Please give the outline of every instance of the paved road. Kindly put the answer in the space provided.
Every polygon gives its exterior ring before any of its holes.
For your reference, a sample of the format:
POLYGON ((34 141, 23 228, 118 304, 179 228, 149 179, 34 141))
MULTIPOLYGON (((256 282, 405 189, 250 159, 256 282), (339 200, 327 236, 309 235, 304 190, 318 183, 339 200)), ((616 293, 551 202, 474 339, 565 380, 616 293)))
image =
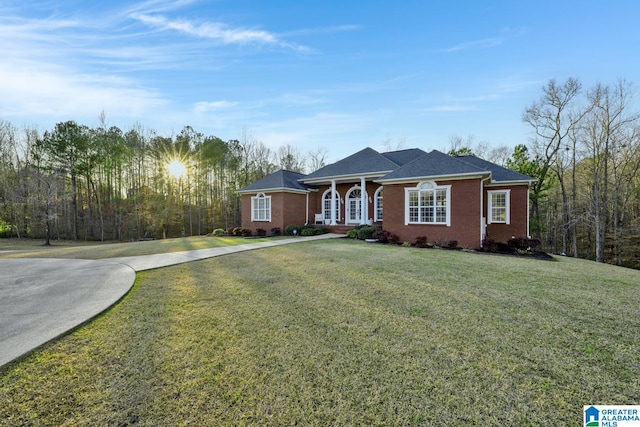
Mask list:
POLYGON ((131 288, 135 279, 135 272, 163 267, 233 253, 312 240, 340 237, 344 235, 328 234, 319 236, 269 241, 256 241, 247 244, 225 247, 145 256, 112 258, 100 260, 54 259, 0 259, 0 366, 21 356, 87 322, 119 301, 131 288))

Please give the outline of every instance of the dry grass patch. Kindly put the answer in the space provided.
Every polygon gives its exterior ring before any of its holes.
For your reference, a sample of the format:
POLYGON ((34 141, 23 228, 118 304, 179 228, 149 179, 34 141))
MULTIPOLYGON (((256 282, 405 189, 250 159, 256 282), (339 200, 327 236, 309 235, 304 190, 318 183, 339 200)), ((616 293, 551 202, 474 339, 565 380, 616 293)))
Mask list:
POLYGON ((115 308, 97 320, 37 352, 0 370, 0 419, 7 424, 58 425, 368 425, 575 425, 580 422, 583 403, 632 404, 640 400, 640 288, 640 272, 571 259, 548 262, 445 251, 393 247, 342 240, 301 243, 190 263, 140 274, 133 292, 115 308))

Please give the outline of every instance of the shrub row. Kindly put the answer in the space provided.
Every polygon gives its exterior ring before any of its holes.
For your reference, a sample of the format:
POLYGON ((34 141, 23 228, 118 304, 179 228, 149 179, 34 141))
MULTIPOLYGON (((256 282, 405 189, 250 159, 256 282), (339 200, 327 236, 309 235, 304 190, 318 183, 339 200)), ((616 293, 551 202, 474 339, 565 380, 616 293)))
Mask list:
POLYGON ((284 234, 288 236, 298 235, 303 236, 311 236, 316 235, 325 234, 329 231, 324 227, 311 225, 309 224, 300 226, 294 225, 286 225, 284 234), (296 234, 293 234, 295 230, 296 234))

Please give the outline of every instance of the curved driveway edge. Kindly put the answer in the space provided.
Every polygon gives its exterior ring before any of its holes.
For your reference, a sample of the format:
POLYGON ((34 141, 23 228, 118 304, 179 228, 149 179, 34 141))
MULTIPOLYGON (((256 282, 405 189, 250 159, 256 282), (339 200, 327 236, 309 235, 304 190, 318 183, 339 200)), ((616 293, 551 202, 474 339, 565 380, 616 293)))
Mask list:
POLYGON ((326 234, 324 235, 267 241, 256 241, 241 245, 144 256, 113 258, 98 260, 60 259, 35 258, 29 259, 0 259, 0 367, 87 322, 108 309, 126 295, 133 285, 136 272, 250 250, 308 241, 340 237, 345 235, 326 234))
POLYGON ((120 300, 131 288, 135 280, 135 271, 129 266, 102 261, 69 259, 0 259, 0 270, 2 274, 0 281, 0 367, 95 317, 120 300))

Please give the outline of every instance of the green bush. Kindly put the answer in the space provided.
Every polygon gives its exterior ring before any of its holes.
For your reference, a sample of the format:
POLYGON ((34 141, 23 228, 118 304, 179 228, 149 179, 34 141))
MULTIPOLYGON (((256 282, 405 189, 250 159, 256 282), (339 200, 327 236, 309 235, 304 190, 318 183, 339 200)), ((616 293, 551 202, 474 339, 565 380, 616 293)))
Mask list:
POLYGON ((225 230, 223 229, 218 228, 218 229, 213 230, 212 234, 215 236, 220 236, 225 235, 227 234, 225 230))
POLYGON ((374 234, 378 229, 378 227, 374 226, 369 226, 366 225, 362 226, 356 227, 357 233, 357 238, 361 240, 370 239, 372 239, 374 234))
POLYGON ((262 228, 258 228, 257 230, 256 228, 256 232, 257 236, 266 236, 266 230, 262 228))
POLYGON ((280 227, 275 227, 271 229, 271 233, 273 236, 277 236, 281 235, 281 231, 280 227))
POLYGON ((324 234, 328 232, 326 228, 324 227, 317 227, 313 225, 309 224, 305 225, 300 228, 300 235, 304 236, 308 236, 324 234))
POLYGON ((287 225, 285 228, 285 235, 289 236, 293 236, 294 235, 293 231, 295 230, 299 230, 300 227, 293 225, 287 225))
POLYGON ((303 236, 312 236, 317 234, 315 229, 313 228, 302 228, 301 233, 299 233, 303 236))
POLYGON ((357 230, 355 229, 350 229, 352 230, 348 230, 346 234, 348 238, 357 238, 357 230))

